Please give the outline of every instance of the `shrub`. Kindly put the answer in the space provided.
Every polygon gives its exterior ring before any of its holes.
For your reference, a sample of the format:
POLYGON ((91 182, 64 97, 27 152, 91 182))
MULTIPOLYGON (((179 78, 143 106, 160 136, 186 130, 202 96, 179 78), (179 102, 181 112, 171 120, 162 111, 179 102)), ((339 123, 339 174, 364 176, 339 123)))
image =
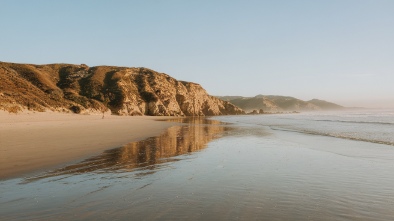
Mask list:
POLYGON ((78 106, 74 106, 76 105, 72 106, 69 108, 73 113, 79 114, 81 112, 81 108, 78 106))
POLYGON ((143 100, 149 103, 150 102, 156 102, 158 99, 155 94, 154 94, 151 92, 144 91, 140 93, 141 96, 143 100))

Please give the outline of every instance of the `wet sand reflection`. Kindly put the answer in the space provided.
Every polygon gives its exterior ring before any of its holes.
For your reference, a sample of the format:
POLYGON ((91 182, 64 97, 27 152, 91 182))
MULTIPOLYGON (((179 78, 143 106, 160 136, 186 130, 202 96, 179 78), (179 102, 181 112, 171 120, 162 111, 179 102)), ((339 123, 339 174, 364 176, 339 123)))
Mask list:
POLYGON ((49 172, 39 176, 26 178, 25 182, 32 182, 40 179, 64 175, 73 175, 87 173, 120 173, 129 172, 137 170, 150 170, 145 173, 140 174, 152 174, 164 163, 172 162, 180 160, 177 156, 192 153, 204 149, 209 142, 224 135, 224 132, 231 129, 223 125, 218 121, 211 121, 200 118, 191 118, 186 120, 179 120, 178 122, 188 123, 192 122, 191 124, 172 127, 158 137, 152 137, 145 140, 130 143, 122 147, 108 150, 97 156, 89 158, 79 163, 49 172))
POLYGON ((230 123, 223 122, 216 120, 203 117, 182 117, 184 118, 179 118, 163 119, 157 120, 159 121, 174 122, 188 124, 200 124, 219 125, 230 125, 230 123))

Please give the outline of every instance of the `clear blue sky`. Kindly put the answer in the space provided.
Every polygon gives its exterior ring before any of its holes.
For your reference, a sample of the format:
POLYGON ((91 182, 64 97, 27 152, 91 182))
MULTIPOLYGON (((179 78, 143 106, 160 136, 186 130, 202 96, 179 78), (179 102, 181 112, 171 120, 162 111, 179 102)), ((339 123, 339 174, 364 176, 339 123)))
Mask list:
POLYGON ((253 96, 259 94, 288 95, 303 99, 319 98, 350 106, 394 107, 394 0, 278 0, 264 1, 198 0, 194 1, 176 0, 104 1, 94 0, 40 1, 0 0, 0 61, 43 64, 52 63, 84 63, 90 66, 105 65, 147 67, 157 71, 166 73, 178 79, 200 83, 212 95, 234 95, 253 96))

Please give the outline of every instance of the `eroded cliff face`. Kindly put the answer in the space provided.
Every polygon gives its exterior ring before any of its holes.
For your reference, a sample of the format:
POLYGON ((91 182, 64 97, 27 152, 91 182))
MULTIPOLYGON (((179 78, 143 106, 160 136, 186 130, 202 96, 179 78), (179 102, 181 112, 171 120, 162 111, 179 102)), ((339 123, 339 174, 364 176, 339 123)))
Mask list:
POLYGON ((201 116, 235 114, 244 114, 242 110, 230 103, 209 95, 199 84, 188 82, 178 81, 166 74, 156 72, 146 68, 134 68, 105 66, 89 67, 85 65, 54 64, 48 65, 37 65, 6 63, 0 62, 0 108, 6 110, 15 112, 24 108, 40 111, 48 109, 55 111, 72 111, 78 113, 104 112, 109 108, 113 114, 124 115, 184 116, 201 116))

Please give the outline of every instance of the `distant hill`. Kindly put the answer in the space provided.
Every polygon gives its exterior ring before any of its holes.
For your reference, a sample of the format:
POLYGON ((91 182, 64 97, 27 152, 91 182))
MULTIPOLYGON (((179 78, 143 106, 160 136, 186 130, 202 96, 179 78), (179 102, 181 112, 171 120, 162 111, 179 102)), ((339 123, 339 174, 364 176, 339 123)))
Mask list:
POLYGON ((59 64, 40 65, 28 64, 20 64, 0 62, 0 110, 5 110, 11 112, 16 112, 26 109, 34 111, 44 111, 49 110, 56 111, 82 113, 100 113, 109 110, 114 114, 121 115, 145 115, 168 116, 204 116, 211 115, 244 114, 242 110, 230 103, 209 95, 199 84, 177 80, 166 74, 157 72, 146 68, 142 68, 103 66, 89 67, 85 65, 59 64))
POLYGON ((329 102, 321 100, 315 99, 309 101, 305 101, 292 97, 287 96, 265 95, 258 95, 254 97, 230 96, 219 96, 218 98, 229 102, 239 107, 248 112, 261 109, 267 112, 290 111, 307 111, 330 110, 339 110, 345 107, 329 102))
POLYGON ((340 109, 344 108, 344 107, 334 103, 329 102, 322 100, 317 99, 313 99, 309 101, 307 101, 307 102, 315 105, 325 110, 331 110, 340 109))
POLYGON ((244 98, 241 96, 220 96, 222 97, 218 96, 216 96, 222 100, 227 101, 233 100, 241 98, 244 98))

